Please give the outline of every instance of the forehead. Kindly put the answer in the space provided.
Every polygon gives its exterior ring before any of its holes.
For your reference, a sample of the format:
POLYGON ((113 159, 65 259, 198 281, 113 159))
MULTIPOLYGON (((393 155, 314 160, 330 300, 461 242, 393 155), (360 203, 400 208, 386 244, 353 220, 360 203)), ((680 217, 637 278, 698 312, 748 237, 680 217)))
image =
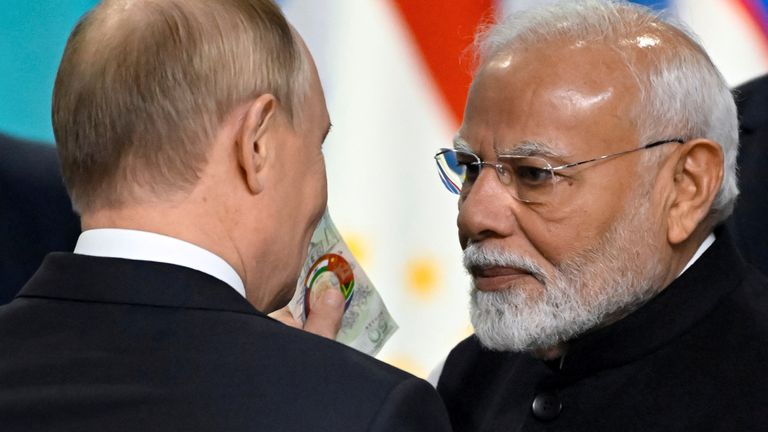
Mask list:
POLYGON ((478 71, 469 94, 463 123, 459 133, 475 151, 505 151, 525 143, 541 143, 564 155, 592 154, 623 149, 637 144, 636 130, 633 113, 634 105, 639 99, 639 87, 626 63, 618 53, 602 45, 591 45, 560 41, 542 44, 511 48, 494 55, 478 71))

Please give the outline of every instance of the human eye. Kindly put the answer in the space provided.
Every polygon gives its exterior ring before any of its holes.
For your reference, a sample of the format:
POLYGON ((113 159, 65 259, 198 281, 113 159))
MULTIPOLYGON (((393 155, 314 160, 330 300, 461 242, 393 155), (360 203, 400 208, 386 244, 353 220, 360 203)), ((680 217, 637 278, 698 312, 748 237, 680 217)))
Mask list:
POLYGON ((553 182, 553 172, 550 166, 546 161, 535 158, 511 158, 508 162, 509 169, 512 175, 514 175, 516 182, 519 186, 532 187, 539 187, 551 185, 553 182))

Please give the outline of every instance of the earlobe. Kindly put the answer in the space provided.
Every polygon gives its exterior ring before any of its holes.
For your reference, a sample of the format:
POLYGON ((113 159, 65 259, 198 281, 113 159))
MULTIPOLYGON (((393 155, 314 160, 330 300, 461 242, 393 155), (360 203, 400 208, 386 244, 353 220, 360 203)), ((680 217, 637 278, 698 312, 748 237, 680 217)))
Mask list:
POLYGON ((668 241, 672 244, 679 244, 687 240, 709 213, 712 203, 720 188, 723 176, 723 153, 720 145, 712 141, 703 139, 697 139, 685 143, 676 163, 673 183, 674 193, 674 198, 668 214, 668 241))
POLYGON ((254 195, 260 193, 264 187, 262 176, 266 163, 272 155, 271 138, 270 132, 274 129, 274 117, 277 106, 276 98, 270 94, 264 94, 250 102, 243 118, 237 138, 238 148, 238 162, 242 171, 244 180, 249 191, 254 195))

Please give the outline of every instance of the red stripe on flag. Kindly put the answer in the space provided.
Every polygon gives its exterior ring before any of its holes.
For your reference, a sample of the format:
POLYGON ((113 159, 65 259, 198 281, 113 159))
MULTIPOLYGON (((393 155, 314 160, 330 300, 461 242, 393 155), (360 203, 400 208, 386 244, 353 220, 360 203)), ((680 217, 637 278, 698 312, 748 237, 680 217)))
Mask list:
POLYGON ((466 49, 472 44, 478 24, 489 21, 493 16, 493 0, 453 0, 449 1, 435 0, 431 1, 421 0, 393 0, 414 36, 414 40, 444 98, 458 124, 463 116, 464 104, 471 80, 472 56, 466 49))
POLYGON ((768 56, 768 11, 766 11, 764 6, 758 0, 738 0, 734 2, 736 7, 741 9, 741 11, 758 32, 762 35, 761 42, 762 50, 764 56, 768 56))

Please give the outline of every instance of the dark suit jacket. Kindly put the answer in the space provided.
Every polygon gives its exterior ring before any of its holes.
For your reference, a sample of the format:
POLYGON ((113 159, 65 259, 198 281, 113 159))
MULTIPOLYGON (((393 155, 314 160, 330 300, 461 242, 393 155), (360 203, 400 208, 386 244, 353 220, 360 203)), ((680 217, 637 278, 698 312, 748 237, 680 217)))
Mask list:
POLYGON ((571 344, 562 364, 537 360, 527 354, 483 351, 474 335, 458 345, 449 356, 438 385, 456 432, 513 431, 714 431, 764 431, 768 429, 768 279, 741 259, 727 234, 720 231, 715 242, 695 264, 650 302, 620 321, 584 336, 571 344), (555 413, 550 421, 538 420, 531 407, 537 399, 540 413, 555 413))
POLYGON ((0 431, 31 431, 448 431, 450 427, 440 398, 428 383, 337 343, 285 326, 257 311, 228 285, 206 274, 179 266, 149 262, 56 253, 50 255, 14 301, 0 308, 0 431))
POLYGON ((739 181, 741 193, 733 215, 728 222, 738 246, 746 259, 760 269, 763 273, 768 274, 768 74, 743 85, 735 90, 735 96, 740 117, 740 152, 738 160, 739 170, 739 181))
POLYGON ((0 134, 0 304, 8 303, 39 266, 46 254, 52 251, 71 251, 74 247, 80 228, 79 220, 71 209, 71 205, 60 175, 56 150, 53 146, 17 140, 0 134))

